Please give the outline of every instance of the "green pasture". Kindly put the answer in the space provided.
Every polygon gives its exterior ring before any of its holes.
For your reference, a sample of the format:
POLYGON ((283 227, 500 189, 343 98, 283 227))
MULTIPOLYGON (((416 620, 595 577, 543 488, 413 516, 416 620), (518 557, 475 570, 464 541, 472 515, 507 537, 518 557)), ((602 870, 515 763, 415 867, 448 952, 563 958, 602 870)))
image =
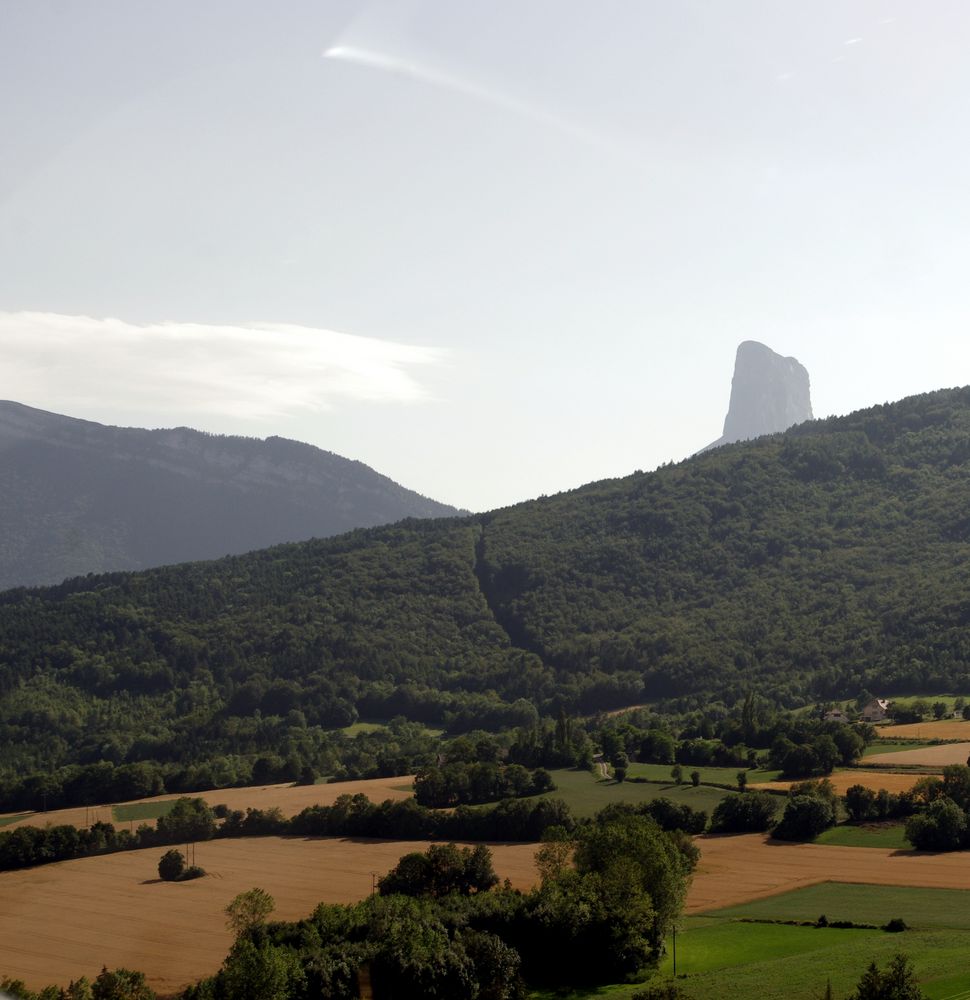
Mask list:
MULTIPOLYGON (((738 772, 744 770, 749 785, 778 780, 781 774, 779 770, 747 770, 741 767, 694 767, 690 765, 681 765, 685 782, 689 783, 691 772, 697 770, 700 774, 700 781, 735 786, 738 772)), ((628 778, 642 777, 652 781, 671 782, 672 765, 640 763, 630 763, 627 774, 628 778)))
POLYGON ((910 850, 911 846, 904 836, 904 823, 887 823, 885 824, 840 824, 825 831, 814 840, 816 844, 859 847, 883 848, 897 850, 910 850))
MULTIPOLYGON (((852 930, 724 921, 711 924, 689 926, 677 935, 677 975, 696 975, 785 959, 814 952, 845 948, 849 951, 865 949, 872 938, 884 936, 884 932, 877 930, 852 930)), ((661 962, 659 971, 662 977, 669 977, 673 972, 672 942, 668 942, 668 955, 661 962)))
MULTIPOLYGON (((908 888, 828 883, 682 920, 677 936, 677 983, 691 1000, 818 1000, 830 981, 835 998, 848 997, 871 960, 882 967, 900 951, 911 958, 922 989, 931 1000, 966 1000, 970 985, 970 891, 908 888), (913 928, 897 935, 877 930, 820 928, 744 922, 737 918, 814 921, 823 912, 829 920, 843 919, 879 925, 898 915, 913 928)), ((618 984, 568 993, 534 992, 530 1000, 629 1000, 645 985, 618 984)), ((655 980, 664 981, 672 974, 672 938, 655 980)))
POLYGON ((618 802, 642 803, 664 796, 679 804, 686 804, 697 810, 702 810, 710 814, 718 803, 725 797, 736 793, 703 785, 695 788, 688 782, 679 786, 675 784, 617 782, 586 771, 566 769, 558 769, 550 772, 556 787, 555 791, 545 793, 543 797, 563 799, 577 817, 590 817, 605 806, 618 802))
POLYGON ((4 827, 17 821, 23 819, 29 815, 27 812, 19 814, 4 816, 0 816, 0 828, 4 827))
MULTIPOLYGON (((733 907, 712 911, 700 919, 740 917, 781 920, 815 920, 822 913, 830 920, 850 920, 860 923, 882 924, 895 917, 901 917, 911 927, 918 929, 955 929, 970 931, 970 890, 918 888, 830 882, 815 885, 733 907)), ((901 943, 906 938, 904 934, 896 936, 901 943)))
POLYGON ((157 819, 162 816, 169 815, 177 800, 150 801, 113 806, 112 810, 114 821, 120 823, 157 819))
POLYGON ((925 740, 879 740, 866 747, 863 752, 863 758, 879 754, 901 752, 920 749, 924 749, 930 744, 939 741, 925 740))

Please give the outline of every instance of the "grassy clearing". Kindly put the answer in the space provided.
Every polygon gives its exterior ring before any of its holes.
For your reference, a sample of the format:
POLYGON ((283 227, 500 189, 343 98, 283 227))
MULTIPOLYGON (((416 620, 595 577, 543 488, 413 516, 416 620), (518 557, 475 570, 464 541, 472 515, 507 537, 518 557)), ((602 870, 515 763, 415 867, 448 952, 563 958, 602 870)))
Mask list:
POLYGON ((175 804, 175 800, 155 800, 114 806, 112 810, 114 821, 121 823, 157 819, 170 813, 175 804))
MULTIPOLYGON (((336 733, 352 738, 365 734, 382 731, 388 729, 388 722, 377 720, 358 721, 348 726, 335 730, 336 733)), ((436 738, 443 736, 446 730, 422 726, 429 736, 436 738)))
POLYGON ((830 828, 814 840, 816 844, 879 848, 898 850, 910 850, 911 846, 904 836, 904 823, 887 823, 885 824, 865 824, 859 825, 843 824, 830 828))
POLYGON ((5 816, 0 816, 0 828, 19 821, 27 817, 29 813, 18 814, 5 816))
MULTIPOLYGON (((738 767, 693 767, 689 765, 681 765, 684 777, 688 781, 692 771, 697 770, 700 774, 700 781, 705 782, 735 785, 738 772, 745 769, 738 767)), ((642 777, 652 781, 670 782, 671 778, 671 766, 658 764, 631 763, 628 772, 628 777, 642 777)), ((758 770, 745 770, 749 785, 778 780, 781 774, 778 770, 758 770)))
POLYGON ((689 782, 679 786, 671 784, 617 782, 601 778, 586 771, 563 769, 550 772, 557 787, 555 791, 546 793, 544 797, 563 799, 577 817, 590 817, 607 805, 617 802, 647 802, 660 797, 666 797, 677 803, 689 805, 693 808, 711 813, 716 805, 728 795, 737 794, 725 790, 702 786, 695 788, 689 782))

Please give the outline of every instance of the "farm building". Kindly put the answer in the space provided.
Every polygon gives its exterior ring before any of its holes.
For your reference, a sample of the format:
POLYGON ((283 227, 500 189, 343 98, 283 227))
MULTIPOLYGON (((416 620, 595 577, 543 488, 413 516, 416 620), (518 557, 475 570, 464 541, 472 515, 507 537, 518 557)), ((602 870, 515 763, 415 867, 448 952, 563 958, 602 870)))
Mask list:
POLYGON ((835 708, 826 712, 823 717, 824 721, 833 721, 843 723, 847 723, 850 721, 848 716, 845 711, 839 708, 835 708))
POLYGON ((883 721, 889 716, 890 703, 888 700, 875 698, 863 707, 860 714, 862 721, 871 723, 883 721))

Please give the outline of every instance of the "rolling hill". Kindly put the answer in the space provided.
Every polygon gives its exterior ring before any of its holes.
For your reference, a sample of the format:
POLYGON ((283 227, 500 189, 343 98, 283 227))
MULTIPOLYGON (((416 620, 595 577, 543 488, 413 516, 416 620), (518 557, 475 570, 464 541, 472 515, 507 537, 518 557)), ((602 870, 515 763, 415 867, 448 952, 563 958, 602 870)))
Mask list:
POLYGON ((206 562, 68 581, 56 587, 0 593, 0 762, 6 774, 92 761, 193 761, 325 743, 324 731, 362 716, 419 720, 457 730, 531 724, 538 715, 590 712, 646 700, 674 699, 681 707, 729 703, 753 688, 786 705, 861 692, 968 690, 970 682, 970 387, 927 394, 708 452, 682 463, 476 516, 400 523, 206 562))

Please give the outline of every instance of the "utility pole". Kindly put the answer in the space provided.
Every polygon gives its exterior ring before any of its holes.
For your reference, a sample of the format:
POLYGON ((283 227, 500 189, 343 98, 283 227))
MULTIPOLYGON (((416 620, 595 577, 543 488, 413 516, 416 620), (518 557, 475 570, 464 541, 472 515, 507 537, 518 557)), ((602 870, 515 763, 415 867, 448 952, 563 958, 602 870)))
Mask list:
POLYGON ((372 894, 376 894, 376 886, 377 874, 376 872, 372 872, 372 894))

